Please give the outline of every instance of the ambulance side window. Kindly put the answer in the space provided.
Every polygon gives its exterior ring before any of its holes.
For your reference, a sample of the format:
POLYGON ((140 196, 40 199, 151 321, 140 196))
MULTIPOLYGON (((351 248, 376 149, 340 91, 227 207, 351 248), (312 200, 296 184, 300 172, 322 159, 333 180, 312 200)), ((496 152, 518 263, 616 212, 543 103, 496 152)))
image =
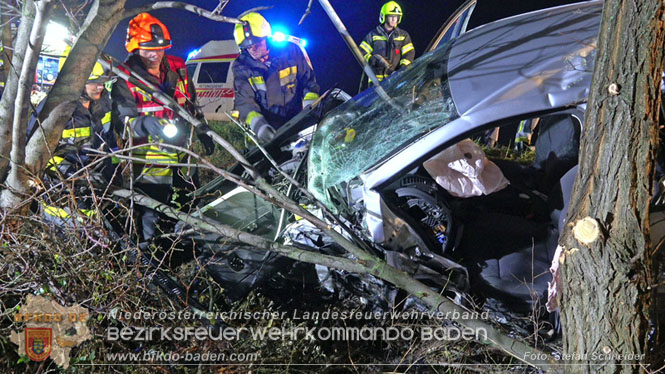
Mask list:
POLYGON ((198 83, 225 83, 230 65, 230 62, 205 62, 201 64, 198 79, 198 83))
POLYGON ((189 79, 194 80, 196 80, 195 79, 194 75, 196 71, 197 64, 187 64, 186 67, 187 67, 187 71, 189 78, 189 79))

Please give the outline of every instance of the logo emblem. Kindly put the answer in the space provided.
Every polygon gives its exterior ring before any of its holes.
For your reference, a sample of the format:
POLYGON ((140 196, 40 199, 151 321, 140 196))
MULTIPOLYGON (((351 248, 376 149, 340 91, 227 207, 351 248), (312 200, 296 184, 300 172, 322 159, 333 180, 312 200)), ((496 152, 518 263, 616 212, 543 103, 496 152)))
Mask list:
POLYGON ((50 356, 52 345, 52 328, 26 328, 24 331, 26 344, 25 349, 27 356, 34 361, 43 361, 50 356))

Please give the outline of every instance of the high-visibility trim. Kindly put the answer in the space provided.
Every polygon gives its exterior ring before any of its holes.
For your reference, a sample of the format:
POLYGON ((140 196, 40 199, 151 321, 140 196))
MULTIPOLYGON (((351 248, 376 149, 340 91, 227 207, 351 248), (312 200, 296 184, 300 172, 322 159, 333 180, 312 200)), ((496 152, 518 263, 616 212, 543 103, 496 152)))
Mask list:
POLYGON ((256 91, 260 90, 265 91, 267 90, 263 76, 253 76, 255 77, 251 77, 248 79, 251 86, 253 87, 254 91, 256 91))
POLYGON ((252 127, 252 125, 257 121, 264 117, 263 116, 262 114, 256 111, 251 111, 247 116, 245 122, 251 129, 252 127))
POLYGON ((410 63, 412 62, 407 59, 404 59, 400 60, 400 65, 402 65, 406 66, 410 64, 412 64, 410 63))
POLYGON ((406 39, 406 36, 398 36, 393 39, 396 41, 402 41, 406 39))
POLYGON ((148 176, 172 176, 174 171, 170 168, 158 167, 144 167, 143 171, 142 169, 141 177, 148 176))
MULTIPOLYGON (((72 216, 69 211, 58 207, 48 205, 42 201, 43 209, 44 213, 47 215, 58 218, 64 220, 71 220, 72 216)), ((92 218, 97 216, 97 210, 93 209, 79 209, 78 212, 82 215, 88 218, 92 218)), ((83 217, 76 217, 76 221, 83 223, 84 221, 83 217)))
POLYGON ((364 41, 360 43, 359 47, 363 49, 365 52, 369 53, 373 52, 373 48, 366 42, 364 41))
POLYGON ((152 101, 152 95, 147 92, 144 90, 136 86, 132 86, 130 89, 131 92, 133 92, 137 93, 141 95, 145 101, 152 101))
POLYGON ((106 114, 102 117, 101 122, 102 125, 106 125, 106 124, 111 122, 111 113, 110 111, 106 113, 104 113, 106 114))
POLYGON ((385 36, 375 35, 373 36, 372 37, 372 41, 387 41, 387 38, 385 36))
POLYGON ((364 56, 363 57, 368 63, 370 59, 373 49, 367 42, 364 41, 360 43, 359 47, 365 51, 366 52, 364 56))
POLYGON ((308 92, 304 95, 303 102, 303 107, 305 107, 312 104, 317 100, 319 99, 319 94, 312 92, 308 92))
POLYGON ((307 101, 308 100, 316 100, 319 98, 319 94, 312 92, 307 92, 304 96, 303 100, 307 101))
POLYGON ((412 43, 409 43, 402 47, 402 54, 408 53, 409 52, 415 49, 412 43))
POLYGON ((53 171, 56 171, 58 166, 65 160, 63 157, 57 156, 53 156, 48 162, 46 166, 49 169, 53 171))
MULTIPOLYGON (((137 182, 149 184, 171 184, 172 182, 172 174, 166 175, 148 175, 144 174, 140 176, 139 177, 137 181, 137 182)), ((169 169, 165 169, 163 170, 172 171, 169 169)))
POLYGON ((285 69, 279 71, 280 81, 280 86, 285 86, 295 82, 297 77, 297 68, 296 66, 292 66, 285 69))
POLYGON ((262 76, 252 76, 254 77, 249 77, 249 82, 252 84, 265 84, 264 77, 262 76))
POLYGON ((44 213, 51 216, 63 219, 67 219, 71 217, 70 213, 67 211, 61 208, 56 207, 47 205, 44 202, 43 205, 44 213))
POLYGON ((62 139, 89 137, 91 134, 91 127, 89 126, 87 127, 83 127, 63 130, 62 135, 62 139))
POLYGON ((292 66, 288 67, 279 71, 279 74, 280 80, 287 77, 291 75, 296 75, 297 73, 297 66, 292 66))
POLYGON ((84 215, 90 218, 91 218, 94 216, 96 216, 97 212, 96 210, 88 209, 80 209, 79 211, 84 215))

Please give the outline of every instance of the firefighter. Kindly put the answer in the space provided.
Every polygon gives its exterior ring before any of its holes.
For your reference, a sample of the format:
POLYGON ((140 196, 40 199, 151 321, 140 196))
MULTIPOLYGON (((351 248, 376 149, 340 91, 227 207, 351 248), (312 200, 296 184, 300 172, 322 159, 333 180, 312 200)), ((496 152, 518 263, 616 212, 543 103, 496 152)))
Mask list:
MULTIPOLYGON (((110 126, 111 104, 108 92, 105 88, 105 84, 110 78, 101 65, 96 63, 81 94, 71 118, 66 124, 57 147, 48 163, 44 179, 46 187, 60 186, 56 191, 64 191, 62 181, 73 176, 83 168, 88 167, 88 172, 73 179, 70 188, 74 189, 74 195, 67 191, 61 194, 49 194, 42 205, 44 217, 58 226, 73 225, 73 216, 84 217, 94 217, 96 211, 89 180, 93 180, 103 186, 114 178, 111 159, 106 157, 93 164, 99 154, 93 150, 109 151, 116 145, 114 134, 110 126), (56 200, 62 198, 68 200, 72 195, 76 197, 76 209, 56 200)), ((39 129, 37 115, 43 106, 43 101, 29 122, 27 134, 28 140, 39 129)), ((59 68, 63 66, 69 51, 68 48, 60 61, 59 68)))
MULTIPOLYGON (((196 168, 169 165, 188 162, 187 154, 159 144, 169 144, 188 148, 192 129, 169 108, 141 88, 127 81, 118 79, 112 86, 111 94, 113 102, 112 121, 117 132, 123 134, 123 142, 125 146, 140 146, 132 150, 132 164, 135 188, 141 192, 162 203, 169 204, 174 203, 181 207, 186 206, 191 203, 186 195, 198 187, 196 168)), ((171 47, 171 38, 168 30, 162 22, 148 13, 141 13, 130 21, 125 46, 129 56, 120 69, 129 72, 125 66, 156 86, 173 99, 190 113, 202 120, 202 115, 196 104, 196 95, 194 87, 188 76, 184 60, 175 56, 165 55, 165 50, 171 47)), ((144 246, 156 236, 169 230, 174 223, 154 210, 141 207, 139 211, 144 246)), ((214 144, 211 138, 202 131, 197 131, 197 136, 204 146, 207 154, 214 152, 214 144)))
POLYGON ((234 77, 235 109, 239 114, 240 121, 246 124, 257 136, 260 141, 266 142, 272 139, 276 130, 307 106, 319 98, 319 88, 310 61, 297 44, 290 42, 283 48, 268 49, 267 39, 271 36, 271 26, 259 13, 251 12, 239 18, 244 23, 235 25, 234 38, 241 50, 240 56, 234 61, 232 66, 234 77))
POLYGON ((397 70, 407 67, 413 62, 415 55, 415 50, 409 33, 397 26, 401 22, 403 15, 401 6, 396 1, 389 1, 381 7, 379 19, 380 25, 368 33, 360 44, 359 47, 365 52, 364 57, 371 67, 379 81, 381 81, 389 76, 397 70))

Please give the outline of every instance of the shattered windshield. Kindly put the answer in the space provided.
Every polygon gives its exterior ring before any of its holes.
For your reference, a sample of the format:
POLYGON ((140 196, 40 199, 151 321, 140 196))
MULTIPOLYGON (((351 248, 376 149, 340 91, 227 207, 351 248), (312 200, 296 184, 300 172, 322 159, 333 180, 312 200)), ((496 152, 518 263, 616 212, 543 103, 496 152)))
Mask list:
POLYGON ((326 191, 330 187, 352 179, 411 142, 425 134, 451 121, 459 116, 450 94, 446 74, 450 43, 446 43, 434 51, 419 58, 403 73, 392 76, 381 84, 391 100, 384 100, 373 90, 369 90, 340 106, 325 117, 313 139, 308 161, 308 189, 330 208, 335 209, 326 191))

